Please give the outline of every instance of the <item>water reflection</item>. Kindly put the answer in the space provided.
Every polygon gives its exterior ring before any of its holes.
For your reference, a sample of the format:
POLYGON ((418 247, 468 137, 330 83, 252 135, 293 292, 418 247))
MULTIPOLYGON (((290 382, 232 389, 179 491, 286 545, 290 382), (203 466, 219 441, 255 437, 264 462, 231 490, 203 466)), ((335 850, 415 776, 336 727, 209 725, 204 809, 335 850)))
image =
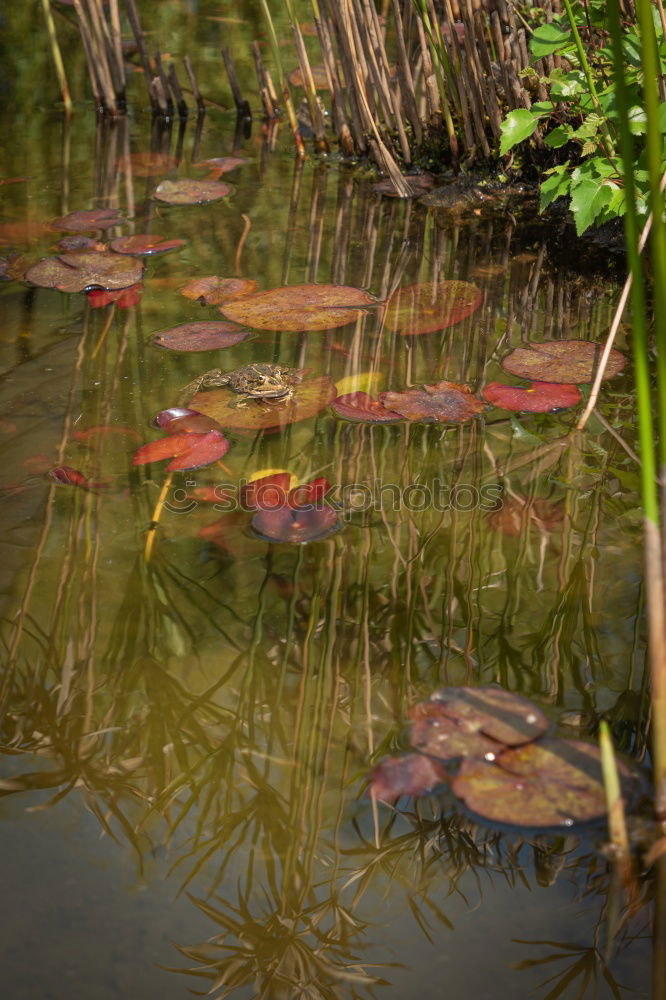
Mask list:
MULTIPOLYGON (((226 470, 210 467, 167 482, 158 468, 132 468, 133 438, 106 434, 75 438, 74 432, 113 424, 146 434, 151 416, 174 403, 181 387, 212 364, 209 355, 168 354, 150 345, 151 333, 202 311, 176 293, 190 276, 240 271, 267 286, 328 281, 368 287, 377 297, 415 281, 472 280, 484 291, 481 309, 440 333, 406 338, 387 330, 372 309, 345 328, 314 334, 261 334, 224 352, 224 368, 270 359, 325 375, 397 388, 441 378, 481 385, 497 376, 502 355, 530 339, 601 338, 612 314, 613 290, 553 267, 527 197, 498 214, 434 217, 419 203, 387 201, 341 164, 292 163, 274 152, 275 135, 262 137, 260 149, 228 131, 233 154, 258 157, 237 173, 235 200, 217 209, 163 209, 150 199, 159 177, 135 177, 129 131, 124 123, 98 128, 95 163, 69 196, 63 178, 61 212, 88 203, 122 208, 132 232, 162 231, 188 239, 187 251, 150 264, 142 300, 124 311, 114 304, 95 310, 75 296, 9 285, 8 344, 20 333, 29 348, 10 349, 9 404, 17 432, 6 439, 5 547, 9 586, 3 596, 5 661, 0 692, 2 747, 10 772, 1 794, 59 809, 67 798, 86 807, 120 852, 129 846, 141 870, 158 850, 169 855, 168 883, 209 918, 210 941, 177 940, 187 967, 214 996, 333 997, 411 995, 420 981, 415 954, 436 970, 442 948, 452 964, 452 995, 462 996, 466 974, 487 997, 494 983, 511 994, 590 995, 597 984, 618 996, 623 974, 644 985, 649 882, 627 903, 597 847, 601 834, 528 838, 477 826, 444 798, 377 813, 360 796, 369 762, 398 746, 405 708, 441 684, 499 682, 539 700, 556 722, 563 711, 610 716, 622 747, 644 757, 648 708, 642 678, 640 531, 629 394, 624 381, 605 390, 599 419, 577 437, 572 413, 516 418, 497 410, 465 426, 354 424, 326 412, 276 432, 234 433, 226 470), (183 510, 175 491, 220 486, 268 469, 287 469, 302 483, 323 475, 333 484, 342 531, 304 545, 275 545, 251 533, 247 513, 221 513, 202 501, 183 510), (112 485, 99 493, 63 487, 22 466, 25 456, 44 451, 47 465, 68 464, 112 485), (144 541, 161 493, 172 500, 160 513, 151 560, 144 559, 144 541), (523 906, 544 938, 516 939, 523 906), (489 938, 501 945, 481 972, 489 938), (583 900, 586 924, 573 920, 583 900), (467 922, 476 913, 483 932, 467 922)), ((190 161, 221 153, 217 134, 155 132, 150 152, 190 161)))

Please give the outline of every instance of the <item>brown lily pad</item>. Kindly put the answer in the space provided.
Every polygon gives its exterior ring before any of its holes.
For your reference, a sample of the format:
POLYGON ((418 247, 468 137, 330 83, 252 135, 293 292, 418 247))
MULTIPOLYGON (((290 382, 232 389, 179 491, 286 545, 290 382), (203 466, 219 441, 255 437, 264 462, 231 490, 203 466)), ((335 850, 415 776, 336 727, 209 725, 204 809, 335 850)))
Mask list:
POLYGON ((180 293, 187 298, 197 301, 202 301, 208 305, 219 305, 234 298, 255 293, 258 288, 258 282, 253 279, 237 278, 223 278, 216 276, 208 276, 194 279, 189 282, 180 289, 180 293))
POLYGON ((253 399, 224 388, 198 392, 189 402, 188 406, 212 417, 220 426, 253 430, 279 428, 295 422, 313 417, 327 406, 335 396, 335 386, 327 376, 306 379, 294 386, 289 396, 271 401, 253 399))
POLYGON ((467 385, 443 381, 433 385, 426 385, 421 389, 410 389, 403 392, 383 392, 379 394, 379 399, 383 406, 411 421, 453 423, 461 423, 472 419, 486 408, 485 403, 477 398, 467 385))
POLYGON ((147 255, 158 254, 183 247, 186 241, 181 239, 169 239, 155 234, 136 234, 112 240, 111 248, 114 252, 127 255, 147 255))
POLYGON ((226 157, 219 157, 207 159, 193 165, 197 168, 208 168, 217 172, 218 175, 222 175, 250 162, 247 158, 228 156, 226 157))
POLYGON ((387 803, 392 804, 404 795, 417 797, 425 795, 448 779, 448 773, 444 767, 433 760, 420 754, 404 754, 397 756, 389 756, 382 758, 372 770, 366 794, 387 803))
POLYGON ((131 172, 138 177, 154 177, 168 172, 177 166, 177 160, 168 154, 157 152, 135 152, 126 157, 120 157, 117 162, 118 169, 126 173, 131 172))
POLYGON ((443 705, 434 701, 416 704, 410 711, 412 719, 410 734, 411 745, 420 752, 441 760, 450 760, 462 757, 476 757, 492 760, 504 749, 504 745, 485 735, 480 731, 480 727, 469 724, 464 720, 456 720, 447 715, 443 705))
POLYGON ((69 253, 84 250, 88 250, 96 252, 101 252, 109 249, 108 245, 93 238, 80 234, 65 237, 57 242, 57 248, 63 253, 69 253))
POLYGON ((231 188, 228 184, 215 180, 199 180, 181 179, 176 181, 166 180, 161 182, 156 189, 153 196, 157 200, 170 204, 184 205, 189 204, 198 204, 210 202, 223 198, 231 192, 231 188))
POLYGON ((389 423, 404 420, 402 414, 389 410, 380 402, 365 392, 359 391, 338 396, 332 403, 331 407, 338 415, 347 419, 366 422, 389 423))
MULTIPOLYGON (((530 344, 529 346, 517 348, 503 359, 502 366, 509 373, 522 378, 557 383, 579 384, 593 382, 604 345, 581 340, 563 340, 530 344)), ((623 370, 626 359, 619 351, 612 348, 605 371, 603 379, 609 379, 623 370)))
POLYGON ((484 295, 478 287, 468 282, 456 280, 444 280, 437 283, 426 282, 404 287, 391 297, 385 307, 385 324, 390 331, 406 335, 418 335, 444 329, 471 315, 481 304, 484 295))
POLYGON ((515 746, 535 740, 544 734, 548 727, 548 718, 531 700, 500 687, 484 686, 480 687, 445 687, 433 693, 428 704, 440 705, 445 715, 472 731, 479 731, 491 738, 508 746, 515 746))
POLYGON ((515 412, 556 412, 577 405, 581 399, 581 393, 577 385, 535 381, 526 386, 512 386, 496 382, 489 383, 483 390, 483 397, 490 403, 498 407, 515 412))
POLYGON ((50 224, 51 229, 60 231, 83 232, 94 230, 103 230, 123 223, 124 219, 120 217, 116 209, 106 208, 89 210, 79 210, 53 220, 50 224))
POLYGON ((179 325, 158 333, 152 338, 152 343, 156 346, 170 350, 185 352, 195 352, 222 349, 234 346, 251 336, 250 332, 240 329, 237 325, 223 321, 203 321, 179 325))
MULTIPOLYGON (((453 791, 474 812, 492 821, 534 827, 571 826, 575 823, 598 819, 606 815, 606 801, 598 747, 581 741, 552 738, 502 752, 493 764, 477 760, 464 760, 452 785, 453 791)), ((626 766, 619 762, 623 795, 630 795, 637 781, 626 766)))
POLYGON ((56 257, 44 258, 31 267, 26 273, 25 277, 30 283, 43 287, 69 292, 80 292, 89 288, 98 287, 108 290, 123 289, 140 281, 143 271, 143 264, 139 261, 111 252, 77 251, 56 257))
POLYGON ((325 330, 342 326, 354 321, 359 316, 359 307, 376 304, 376 300, 365 291, 353 287, 328 284, 309 284, 270 289, 237 299, 223 306, 221 310, 227 318, 257 329, 294 332, 325 330))

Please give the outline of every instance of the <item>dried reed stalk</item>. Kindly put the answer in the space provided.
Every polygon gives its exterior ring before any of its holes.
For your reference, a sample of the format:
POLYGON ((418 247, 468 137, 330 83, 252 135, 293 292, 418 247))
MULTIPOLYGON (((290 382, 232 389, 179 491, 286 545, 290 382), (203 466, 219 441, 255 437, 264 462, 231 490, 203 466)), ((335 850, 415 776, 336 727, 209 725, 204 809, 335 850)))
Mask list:
POLYGON ((135 39, 139 53, 151 105, 154 112, 161 110, 158 101, 157 96, 151 84, 153 73, 148 56, 147 50, 136 7, 135 0, 125 0, 125 4, 126 10, 135 39))
POLYGON ((181 120, 186 120, 189 115, 189 111, 178 77, 175 65, 172 61, 169 66, 169 72, 168 77, 169 85, 175 101, 181 120))
MULTIPOLYGON (((326 136, 326 128, 310 65, 301 30, 297 20, 293 16, 291 22, 295 45, 312 125, 319 153, 328 154, 329 148, 326 136)), ((292 10, 290 0, 288 0, 290 15, 292 10)))
POLYGON ((183 60, 186 71, 197 106, 199 116, 205 114, 205 102, 200 92, 196 78, 189 56, 185 55, 183 60))
POLYGON ((279 113, 279 109, 273 99, 268 84, 266 72, 261 55, 259 43, 255 40, 252 44, 252 48, 259 87, 260 96, 263 104, 266 115, 269 120, 275 119, 279 113))
POLYGON ((48 33, 51 52, 66 113, 68 117, 72 109, 72 101, 61 53, 50 3, 50 0, 42 0, 42 6, 48 33))
POLYGON ((237 112, 239 117, 251 119, 251 109, 248 101, 243 98, 235 71, 229 47, 222 47, 221 52, 237 112))

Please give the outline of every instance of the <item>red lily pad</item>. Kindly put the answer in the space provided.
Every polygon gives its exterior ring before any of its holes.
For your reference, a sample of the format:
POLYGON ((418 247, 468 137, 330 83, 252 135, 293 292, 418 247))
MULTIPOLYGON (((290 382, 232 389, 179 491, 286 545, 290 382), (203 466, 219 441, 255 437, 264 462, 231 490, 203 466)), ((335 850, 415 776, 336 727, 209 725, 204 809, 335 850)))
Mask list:
POLYGON ((338 396, 332 403, 331 407, 338 415, 347 419, 366 422, 389 423, 404 420, 402 414, 388 409, 380 402, 365 392, 359 391, 338 396))
POLYGON ((433 385, 426 385, 421 389, 410 389, 403 392, 382 392, 379 396, 381 404, 411 421, 451 423, 461 423, 472 419, 486 408, 485 404, 475 396, 469 386, 451 382, 443 381, 433 385))
MULTIPOLYGON (((477 760, 464 760, 452 785, 453 791, 474 812, 492 821, 532 827, 571 826, 575 823, 598 819, 606 815, 606 800, 598 747, 581 741, 552 738, 502 752, 493 764, 477 760)), ((618 762, 624 796, 630 795, 636 782, 628 767, 618 762)))
POLYGON ((193 165, 197 168, 208 168, 217 171, 218 175, 222 175, 250 162, 247 158, 229 156, 227 157, 221 157, 206 159, 193 165))
POLYGON ((137 234, 132 236, 121 237, 112 241, 111 249, 117 253, 129 255, 148 255, 157 254, 180 248, 185 245, 186 240, 178 239, 167 239, 161 236, 152 234, 137 234))
POLYGON ((257 329, 293 332, 324 330, 339 327, 355 320, 359 314, 359 307, 374 304, 376 300, 366 292, 357 288, 327 284, 309 284, 270 289, 237 299, 224 305, 220 310, 227 318, 257 329))
POLYGON ((157 152, 134 152, 127 157, 121 156, 117 162, 118 169, 124 172, 131 172, 138 177, 151 177, 166 173, 178 166, 175 158, 166 154, 157 152))
MULTIPOLYGON (((604 345, 581 340, 563 340, 530 344, 524 347, 517 348, 503 359, 502 366, 510 374, 530 380, 534 379, 554 383, 582 384, 592 382, 596 373, 604 345)), ((612 349, 605 370, 604 379, 609 379, 623 370, 626 360, 622 352, 612 349)))
POLYGON ((248 338, 251 334, 247 331, 240 329, 237 325, 223 321, 203 321, 180 325, 158 333, 153 336, 152 343, 159 347, 170 350, 185 352, 196 352, 222 349, 234 346, 248 338))
POLYGON ((436 702, 425 702, 414 705, 409 714, 412 718, 410 737, 411 745, 420 752, 441 760, 450 760, 462 757, 478 757, 492 760, 504 748, 502 744, 483 734, 478 727, 473 727, 457 721, 446 714, 443 705, 436 702))
POLYGON ((26 281, 41 287, 52 288, 68 292, 78 292, 97 286, 108 290, 125 289, 139 281, 143 272, 143 264, 139 261, 111 252, 77 251, 56 257, 44 258, 31 267, 25 274, 26 281))
POLYGON ((340 529, 341 524, 335 511, 328 507, 293 508, 286 506, 268 510, 261 510, 252 517, 251 525, 254 531, 263 538, 272 542, 298 544, 325 539, 340 529))
POLYGON ((231 191, 231 187, 226 183, 214 180, 199 180, 181 179, 176 181, 166 180, 161 182, 156 189, 153 196, 157 200, 170 204, 201 204, 218 200, 228 195, 231 191))
POLYGON ((173 407, 159 412, 152 421, 152 425, 163 430, 169 435, 184 433, 205 433, 213 429, 220 430, 219 425, 211 418, 197 411, 183 407, 173 407))
POLYGON ((211 464, 224 456, 230 447, 230 443, 218 429, 213 429, 205 433, 179 433, 147 443, 137 450, 133 459, 134 466, 173 458, 167 467, 168 471, 197 469, 211 464))
POLYGON ((535 381, 526 386, 512 386, 496 382, 489 383, 483 390, 483 397, 490 403, 498 407, 515 412, 556 412, 577 405, 581 399, 581 393, 577 385, 535 381))
POLYGON ((406 335, 416 335, 441 330, 453 325, 471 315, 481 304, 484 295, 478 287, 468 282, 456 280, 444 280, 437 283, 426 282, 404 287, 391 297, 385 308, 385 324, 390 331, 406 335))
POLYGON ((243 485, 240 492, 240 508, 247 511, 266 510, 272 510, 287 506, 291 479, 289 472, 284 473, 274 473, 270 475, 261 477, 243 485))
POLYGON ((119 214, 117 209, 106 208, 89 210, 79 210, 53 220, 50 224, 51 229, 55 230, 77 232, 85 232, 93 230, 103 230, 121 224, 125 221, 119 214))
POLYGON ((65 237, 58 242, 57 246, 61 253, 66 253, 84 250, 99 252, 108 250, 108 245, 93 238, 81 234, 65 237))
POLYGON ((144 288, 143 283, 138 283, 127 287, 129 288, 113 291, 107 291, 100 289, 93 289, 87 292, 87 298, 89 303, 92 308, 100 308, 115 302, 120 309, 128 309, 138 304, 143 294, 144 288))
POLYGON ((311 418, 328 406, 335 395, 335 386, 326 375, 305 380, 294 386, 289 396, 271 401, 248 398, 225 388, 198 392, 190 401, 190 406, 212 417, 220 426, 256 430, 284 427, 293 422, 311 418))
POLYGON ((203 301, 206 305, 220 305, 230 299, 255 293, 258 288, 258 282, 252 279, 236 278, 221 278, 217 276, 210 276, 193 279, 180 289, 180 293, 190 299, 203 301))
POLYGON ((503 688, 491 686, 475 687, 461 687, 443 687, 432 694, 428 703, 440 706, 444 714, 470 731, 479 731, 491 738, 508 746, 515 746, 535 740, 544 734, 548 727, 548 719, 541 709, 528 699, 503 688))
POLYGON ((448 779, 448 773, 444 767, 436 761, 419 754, 404 754, 399 756, 391 756, 383 757, 372 770, 366 794, 387 803, 392 804, 403 796, 419 797, 428 793, 448 779))
POLYGON ((108 483, 104 482, 96 482, 89 479, 83 475, 80 471, 68 466, 58 466, 48 470, 47 474, 49 478, 61 485, 74 486, 81 488, 85 490, 94 492, 100 489, 108 488, 108 483))

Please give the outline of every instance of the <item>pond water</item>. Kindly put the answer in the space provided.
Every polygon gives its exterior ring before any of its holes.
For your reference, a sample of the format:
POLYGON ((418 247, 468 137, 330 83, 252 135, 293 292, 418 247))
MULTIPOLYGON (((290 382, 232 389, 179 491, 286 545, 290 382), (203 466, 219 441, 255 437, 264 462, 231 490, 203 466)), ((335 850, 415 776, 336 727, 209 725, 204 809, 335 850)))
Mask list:
MULTIPOLYGON (((599 716, 609 719, 618 748, 643 763, 649 705, 645 682, 641 535, 631 369, 608 382, 584 435, 572 435, 581 408, 529 416, 492 407, 468 423, 353 423, 324 405, 313 416, 270 430, 224 427, 232 446, 219 464, 168 476, 163 463, 133 466, 136 448, 161 436, 150 424, 201 372, 269 362, 302 369, 339 387, 397 391, 446 379, 478 390, 492 381, 510 381, 500 363, 514 347, 546 340, 604 340, 618 297, 615 265, 572 241, 569 229, 543 227, 529 193, 449 211, 381 197, 367 171, 332 159, 296 162, 287 128, 237 130, 234 114, 212 107, 201 125, 156 129, 139 101, 126 121, 99 124, 83 100, 66 125, 50 92, 48 56, 19 43, 41 7, 26 3, 5 26, 9 60, 1 125, 11 140, 0 152, 0 253, 37 261, 61 238, 42 225, 73 210, 113 207, 127 220, 102 238, 148 232, 186 241, 181 249, 146 259, 141 301, 126 308, 14 280, 2 284, 0 466, 3 535, 0 825, 5 915, 0 963, 4 994, 14 1000, 41 998, 181 998, 196 993, 238 997, 556 997, 648 995, 652 960, 651 883, 629 907, 603 854, 604 823, 545 833, 482 823, 446 793, 374 808, 363 792, 373 762, 403 746, 407 709, 439 686, 497 684, 535 700, 556 732, 594 740, 599 716), (261 289, 309 283, 351 284, 381 299, 398 286, 453 280, 472 282, 482 293, 478 309, 442 330, 406 337, 371 308, 337 329, 297 333, 255 330, 237 346, 195 354, 161 349, 152 337, 177 324, 222 318, 218 308, 187 299, 179 291, 192 277, 254 278, 261 289), (252 512, 221 512, 194 491, 205 486, 230 489, 266 470, 287 470, 299 484, 325 476, 338 506, 339 531, 306 544, 273 543, 251 531, 252 512), (223 178, 233 186, 227 198, 205 205, 166 206, 152 197, 161 179, 207 176, 194 162, 230 154, 247 160, 223 178), (146 178, 129 155, 152 152, 176 157, 164 171, 146 178), (49 468, 77 469, 90 489, 52 480, 49 468), (39 106, 24 112, 37 79, 39 106)), ((247 81, 250 41, 264 34, 258 13, 244 19, 227 5, 163 3, 162 43, 196 52, 205 93, 225 91, 213 57, 226 30, 247 81)), ((86 94, 83 67, 70 55, 74 82, 86 94)))

